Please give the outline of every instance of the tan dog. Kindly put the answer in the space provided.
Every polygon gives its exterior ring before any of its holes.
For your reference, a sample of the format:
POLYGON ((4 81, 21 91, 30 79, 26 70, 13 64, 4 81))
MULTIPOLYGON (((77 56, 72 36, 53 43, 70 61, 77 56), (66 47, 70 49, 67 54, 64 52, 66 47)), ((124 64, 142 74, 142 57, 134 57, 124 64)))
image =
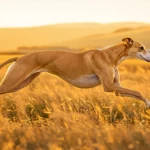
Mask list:
POLYGON ((132 90, 121 87, 119 80, 119 75, 117 67, 122 61, 129 57, 139 58, 146 61, 150 61, 150 53, 145 49, 143 45, 138 42, 134 41, 130 38, 124 38, 122 43, 103 50, 102 51, 98 50, 90 50, 85 52, 79 53, 68 52, 62 51, 51 51, 37 52, 29 54, 19 58, 13 58, 7 61, 0 65, 0 68, 9 63, 15 61, 9 68, 4 78, 0 87, 0 94, 8 93, 17 91, 26 86, 42 72, 48 72, 58 76, 73 85, 77 87, 84 88, 89 88, 97 86, 102 84, 106 92, 114 92, 118 95, 131 97, 144 101, 150 108, 150 102, 137 91, 132 90))

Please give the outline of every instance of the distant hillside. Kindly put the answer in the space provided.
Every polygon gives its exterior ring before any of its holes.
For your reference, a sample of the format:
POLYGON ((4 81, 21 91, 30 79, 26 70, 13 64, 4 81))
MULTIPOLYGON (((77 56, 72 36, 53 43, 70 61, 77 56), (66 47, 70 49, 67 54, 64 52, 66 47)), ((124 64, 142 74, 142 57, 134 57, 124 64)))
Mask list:
POLYGON ((50 47, 47 46, 43 47, 37 46, 39 47, 34 46, 32 47, 18 47, 16 52, 21 53, 27 53, 31 52, 44 51, 55 50, 64 51, 62 50, 67 51, 71 51, 78 52, 83 50, 81 49, 75 49, 67 47, 60 47, 62 46, 56 47, 58 46, 53 47, 49 46, 50 47))
POLYGON ((80 39, 82 37, 99 34, 103 34, 107 33, 112 32, 119 28, 123 28, 127 27, 130 28, 143 27, 148 26, 148 24, 140 23, 136 23, 132 22, 134 23, 113 23, 109 24, 89 23, 74 23, 62 24, 43 26, 39 27, 25 28, 0 28, 0 49, 1 51, 10 50, 14 50, 21 46, 31 47, 34 46, 50 46, 55 44, 56 43, 60 43, 64 41, 68 41, 76 39, 80 39))
POLYGON ((114 33, 125 32, 135 30, 132 28, 126 27, 124 28, 120 28, 114 31, 114 33))
POLYGON ((133 40, 139 41, 145 45, 146 47, 150 48, 150 26, 149 28, 145 27, 147 28, 138 28, 134 30, 132 29, 121 32, 121 28, 118 33, 117 31, 108 34, 100 35, 102 34, 93 35, 81 38, 80 38, 73 40, 66 41, 64 42, 56 43, 57 46, 66 46, 77 49, 78 48, 100 48, 115 44, 121 42, 122 38, 126 37, 130 37, 134 39, 133 40))

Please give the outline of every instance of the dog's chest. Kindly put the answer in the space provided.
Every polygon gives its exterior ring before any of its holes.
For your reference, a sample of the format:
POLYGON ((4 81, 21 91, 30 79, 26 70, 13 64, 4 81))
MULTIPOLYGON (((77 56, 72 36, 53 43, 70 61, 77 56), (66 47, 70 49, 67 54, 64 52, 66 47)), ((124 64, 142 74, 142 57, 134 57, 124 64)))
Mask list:
POLYGON ((77 87, 84 88, 89 88, 94 87, 100 84, 100 81, 97 75, 93 74, 92 75, 88 75, 82 76, 76 79, 65 79, 66 81, 73 85, 77 87))

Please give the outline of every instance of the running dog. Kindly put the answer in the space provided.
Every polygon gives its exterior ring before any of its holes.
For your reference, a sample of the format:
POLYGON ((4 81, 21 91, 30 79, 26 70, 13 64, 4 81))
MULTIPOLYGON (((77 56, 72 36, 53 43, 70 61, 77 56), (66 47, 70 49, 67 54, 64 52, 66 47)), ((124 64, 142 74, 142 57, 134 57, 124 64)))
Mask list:
POLYGON ((15 92, 23 88, 33 81, 41 72, 47 72, 58 76, 69 83, 77 87, 82 88, 91 88, 102 84, 105 92, 115 92, 116 95, 131 97, 141 100, 150 108, 150 103, 145 97, 140 94, 140 92, 124 88, 120 84, 119 72, 117 68, 120 63, 127 58, 138 58, 148 62, 150 62, 150 54, 140 42, 134 41, 130 38, 124 38, 120 44, 107 48, 103 50, 91 50, 79 53, 68 52, 64 51, 47 51, 31 53, 26 55, 19 58, 13 58, 8 60, 0 65, 0 69, 4 66, 9 63, 14 62, 9 68, 0 86, 0 94, 15 92))

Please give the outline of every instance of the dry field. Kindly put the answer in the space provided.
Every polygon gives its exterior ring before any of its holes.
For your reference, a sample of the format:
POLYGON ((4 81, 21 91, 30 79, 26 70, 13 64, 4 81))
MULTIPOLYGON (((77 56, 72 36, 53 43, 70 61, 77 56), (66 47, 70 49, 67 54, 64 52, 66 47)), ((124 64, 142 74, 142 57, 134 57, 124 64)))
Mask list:
MULTIPOLYGON (((137 100, 130 98, 117 97, 112 93, 104 93, 102 86, 90 89, 80 89, 72 86, 60 79, 52 75, 45 73, 43 73, 28 86, 20 91, 11 94, 7 94, 0 96, 0 149, 5 150, 62 150, 125 150, 129 149, 142 150, 146 150, 150 149, 150 109, 147 109, 143 103, 137 100)), ((133 89, 138 90, 150 100, 150 63, 137 60, 127 60, 119 67, 121 78, 121 82, 123 86, 133 89)), ((8 66, 0 70, 0 80, 2 79, 8 66)), ((12 56, 4 56, 0 55, 0 63, 12 56)))

